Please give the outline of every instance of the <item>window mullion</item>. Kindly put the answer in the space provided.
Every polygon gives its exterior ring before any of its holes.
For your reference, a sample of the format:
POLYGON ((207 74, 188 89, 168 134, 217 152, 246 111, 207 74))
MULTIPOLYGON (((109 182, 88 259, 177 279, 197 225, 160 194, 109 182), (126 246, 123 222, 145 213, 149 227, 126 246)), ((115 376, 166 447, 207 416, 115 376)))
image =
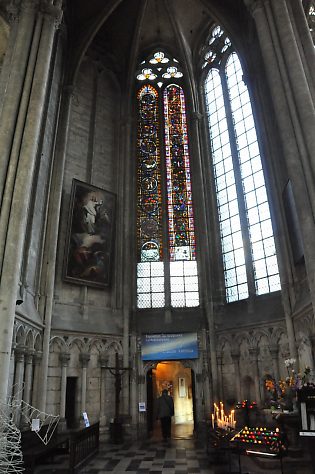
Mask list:
POLYGON ((243 239, 246 268, 247 279, 249 295, 256 295, 253 264, 252 260, 250 240, 244 196, 240 169, 239 164, 238 152, 230 102, 228 89, 224 69, 223 67, 220 73, 226 114, 226 118, 228 125, 228 132, 229 134, 231 151, 232 155, 233 167, 235 178, 235 183, 237 195, 241 225, 242 239, 243 239))
POLYGON ((166 155, 165 146, 165 128, 164 105, 164 98, 163 91, 161 91, 159 105, 159 115, 161 118, 161 124, 159 132, 160 143, 161 163, 161 183, 162 203, 162 207, 164 216, 162 220, 163 249, 164 276, 165 294, 165 307, 170 309, 171 305, 171 298, 170 275, 170 267, 169 244, 168 223, 169 219, 168 215, 167 196, 166 163, 165 160, 166 155))

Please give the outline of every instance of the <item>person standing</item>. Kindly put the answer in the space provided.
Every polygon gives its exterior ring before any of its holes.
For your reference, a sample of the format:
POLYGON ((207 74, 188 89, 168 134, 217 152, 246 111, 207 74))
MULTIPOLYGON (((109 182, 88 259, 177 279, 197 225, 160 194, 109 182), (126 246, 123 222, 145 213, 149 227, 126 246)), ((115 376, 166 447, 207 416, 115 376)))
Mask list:
POLYGON ((157 400, 157 418, 160 419, 163 439, 166 440, 171 437, 171 417, 174 416, 174 406, 173 399, 168 393, 168 389, 163 389, 162 394, 157 400))

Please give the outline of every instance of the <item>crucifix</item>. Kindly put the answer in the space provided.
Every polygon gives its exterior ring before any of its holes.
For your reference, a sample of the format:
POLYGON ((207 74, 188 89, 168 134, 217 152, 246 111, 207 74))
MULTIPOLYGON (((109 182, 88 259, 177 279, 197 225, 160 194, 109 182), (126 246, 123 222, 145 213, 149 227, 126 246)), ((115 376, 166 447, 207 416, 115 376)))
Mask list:
POLYGON ((126 370, 127 371, 132 369, 128 367, 120 367, 119 360, 119 356, 117 352, 115 355, 115 366, 113 367, 105 367, 105 369, 110 371, 109 372, 115 377, 115 420, 114 418, 115 423, 119 423, 119 408, 120 400, 119 400, 121 388, 122 388, 122 377, 126 370))

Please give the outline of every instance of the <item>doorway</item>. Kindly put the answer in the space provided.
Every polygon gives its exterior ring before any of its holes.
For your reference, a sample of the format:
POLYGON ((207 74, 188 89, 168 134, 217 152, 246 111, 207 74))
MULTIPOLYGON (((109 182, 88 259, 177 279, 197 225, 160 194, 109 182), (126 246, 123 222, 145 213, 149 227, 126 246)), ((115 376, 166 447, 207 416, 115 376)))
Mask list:
POLYGON ((159 423, 156 419, 156 400, 161 394, 163 389, 167 389, 169 393, 173 398, 175 415, 172 419, 172 438, 185 439, 193 438, 194 428, 194 405, 193 401, 194 397, 193 381, 192 370, 183 366, 180 361, 162 361, 157 364, 156 369, 151 369, 147 375, 147 407, 148 431, 159 437, 159 432, 160 428, 159 423))
POLYGON ((76 417, 76 409, 77 381, 77 377, 67 377, 66 390, 66 401, 65 414, 67 429, 76 428, 78 421, 76 417))

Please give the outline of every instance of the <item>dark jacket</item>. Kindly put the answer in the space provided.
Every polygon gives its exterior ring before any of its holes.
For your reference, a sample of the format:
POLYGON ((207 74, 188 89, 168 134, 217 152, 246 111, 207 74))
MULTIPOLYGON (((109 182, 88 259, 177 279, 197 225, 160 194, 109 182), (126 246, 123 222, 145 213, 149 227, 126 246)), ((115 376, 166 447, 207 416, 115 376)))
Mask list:
POLYGON ((174 415, 174 405, 172 397, 167 394, 163 393, 157 400, 157 418, 170 417, 174 415))

